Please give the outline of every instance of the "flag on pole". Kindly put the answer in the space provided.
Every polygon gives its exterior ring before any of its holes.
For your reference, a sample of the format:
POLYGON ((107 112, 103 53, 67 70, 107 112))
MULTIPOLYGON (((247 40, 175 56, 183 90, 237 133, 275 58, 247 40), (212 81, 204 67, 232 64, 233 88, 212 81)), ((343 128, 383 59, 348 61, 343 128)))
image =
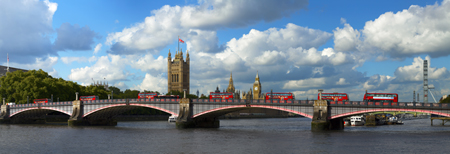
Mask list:
POLYGON ((179 42, 184 43, 184 41, 183 40, 179 38, 179 42))
POLYGON ((9 62, 9 55, 7 53, 7 62, 9 62))

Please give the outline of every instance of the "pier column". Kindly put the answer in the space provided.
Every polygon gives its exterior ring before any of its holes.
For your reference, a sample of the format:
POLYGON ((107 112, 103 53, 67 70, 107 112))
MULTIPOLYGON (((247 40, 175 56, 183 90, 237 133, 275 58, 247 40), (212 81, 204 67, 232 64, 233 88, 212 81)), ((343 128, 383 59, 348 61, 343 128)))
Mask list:
POLYGON ((68 121, 68 125, 71 126, 75 126, 86 125, 87 122, 84 120, 82 116, 83 116, 84 107, 83 102, 79 100, 76 100, 72 102, 73 106, 73 111, 71 116, 70 117, 68 121))
POLYGON ((335 130, 341 130, 344 128, 344 124, 343 118, 329 119, 331 113, 330 108, 328 105, 328 101, 324 100, 322 100, 322 94, 323 90, 319 88, 319 100, 314 101, 313 105, 314 109, 313 118, 311 124, 311 130, 314 131, 335 130))
POLYGON ((10 109, 8 105, 5 105, 4 102, 2 106, 1 104, 0 118, 0 122, 1 124, 5 123, 9 123, 11 122, 10 119, 10 109))
POLYGON ((325 100, 315 100, 313 106, 314 106, 314 110, 313 117, 311 124, 311 129, 312 131, 316 131, 329 130, 330 122, 328 119, 328 102, 325 100))
POLYGON ((194 128, 195 126, 195 124, 192 118, 193 114, 193 107, 192 100, 188 98, 182 98, 179 103, 179 113, 176 122, 176 127, 179 128, 194 128))

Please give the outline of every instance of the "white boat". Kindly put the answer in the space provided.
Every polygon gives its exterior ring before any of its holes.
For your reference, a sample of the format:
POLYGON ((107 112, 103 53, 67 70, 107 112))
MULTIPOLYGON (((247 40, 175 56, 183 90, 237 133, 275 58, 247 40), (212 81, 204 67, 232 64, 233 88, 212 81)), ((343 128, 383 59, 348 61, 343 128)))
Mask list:
POLYGON ((176 122, 177 118, 177 116, 175 115, 171 115, 168 119, 169 124, 171 122, 176 122))
POLYGON ((391 116, 390 118, 389 116, 388 123, 389 124, 391 125, 400 124, 400 125, 404 123, 395 116, 391 116))
POLYGON ((362 115, 358 115, 360 116, 354 116, 350 117, 350 120, 351 126, 361 126, 365 124, 365 117, 362 115))
POLYGON ((344 119, 344 126, 350 126, 350 119, 344 119))

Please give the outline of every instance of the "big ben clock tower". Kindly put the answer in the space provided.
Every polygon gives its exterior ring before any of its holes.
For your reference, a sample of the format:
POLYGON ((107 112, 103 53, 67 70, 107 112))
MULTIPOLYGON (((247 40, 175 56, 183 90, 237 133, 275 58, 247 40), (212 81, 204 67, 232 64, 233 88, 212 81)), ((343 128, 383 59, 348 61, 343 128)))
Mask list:
POLYGON ((257 73, 254 84, 253 85, 253 99, 260 99, 261 97, 261 85, 258 72, 257 73))

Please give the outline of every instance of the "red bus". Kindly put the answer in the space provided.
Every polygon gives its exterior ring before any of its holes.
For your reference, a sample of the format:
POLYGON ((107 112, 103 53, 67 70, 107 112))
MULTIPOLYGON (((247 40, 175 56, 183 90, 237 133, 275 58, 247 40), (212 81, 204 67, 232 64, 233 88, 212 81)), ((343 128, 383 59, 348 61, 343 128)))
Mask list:
POLYGON ((156 93, 139 93, 138 95, 138 99, 144 98, 151 99, 155 98, 155 97, 159 95, 156 93))
POLYGON ((291 94, 293 93, 284 93, 276 92, 270 93, 271 92, 267 93, 266 92, 266 96, 265 99, 267 100, 274 99, 285 100, 294 99, 293 95, 291 94))
POLYGON ((93 95, 91 96, 80 96, 80 100, 83 101, 98 100, 99 99, 98 96, 93 95))
MULTIPOLYGON (((349 101, 348 95, 345 93, 340 93, 334 92, 336 93, 322 93, 322 100, 338 101, 349 101)), ((318 94, 318 101, 320 98, 320 94, 318 94)))
POLYGON ((49 101, 49 99, 45 98, 43 99, 34 99, 34 103, 48 103, 49 101))
POLYGON ((231 92, 210 92, 210 94, 209 98, 212 99, 233 99, 233 93, 231 92))
POLYGON ((174 98, 179 99, 179 95, 159 95, 156 97, 162 99, 169 98, 174 98))
POLYGON ((363 100, 364 101, 381 102, 398 102, 398 94, 396 93, 365 93, 363 100))

